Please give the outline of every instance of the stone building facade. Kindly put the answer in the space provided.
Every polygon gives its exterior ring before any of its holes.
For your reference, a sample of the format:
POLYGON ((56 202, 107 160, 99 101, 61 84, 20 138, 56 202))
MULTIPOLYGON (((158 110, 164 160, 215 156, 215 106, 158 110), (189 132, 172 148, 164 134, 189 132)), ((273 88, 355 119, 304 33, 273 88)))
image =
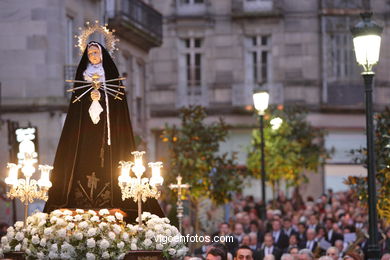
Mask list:
MULTIPOLYGON (((365 169, 358 165, 353 165, 348 154, 349 150, 365 146, 364 121, 363 81, 359 74, 361 69, 356 65, 352 43, 352 38, 349 29, 360 20, 359 13, 365 10, 364 1, 322 0, 314 1, 308 0, 161 0, 153 2, 154 7, 164 15, 164 32, 163 45, 152 50, 149 75, 150 81, 150 91, 148 95, 150 114, 148 126, 150 132, 149 145, 156 157, 163 160, 166 148, 159 138, 163 126, 162 122, 177 123, 177 112, 179 107, 199 103, 207 108, 210 122, 221 116, 233 127, 229 140, 222 146, 222 150, 239 152, 239 162, 244 165, 246 158, 245 148, 249 145, 251 132, 258 124, 251 110, 253 91, 260 89, 268 90, 272 104, 298 104, 306 106, 310 112, 307 119, 315 126, 327 130, 328 134, 324 142, 327 148, 335 148, 335 153, 318 175, 310 175, 310 183, 301 190, 314 196, 321 194, 326 188, 343 189, 342 179, 351 174, 365 174, 365 169)), ((388 45, 389 39, 388 27, 390 6, 386 1, 372 1, 374 19, 385 28, 382 39, 382 49, 375 82, 375 107, 378 111, 388 104, 390 94, 389 57, 388 45)), ((255 181, 251 188, 246 189, 248 193, 261 195, 259 181, 255 181)))
MULTIPOLYGON (((121 74, 128 78, 123 82, 127 87, 127 95, 133 126, 137 135, 143 137, 146 124, 146 77, 145 68, 148 61, 148 54, 150 49, 160 45, 162 41, 162 16, 145 1, 137 0, 109 0, 105 1, 97 0, 39 0, 35 1, 15 0, 0 1, 0 82, 1 86, 0 135, 0 180, 4 180, 7 173, 6 163, 16 159, 11 157, 19 147, 8 144, 14 135, 12 128, 15 124, 21 127, 32 126, 37 128, 38 133, 37 148, 39 155, 39 164, 52 164, 70 99, 66 91, 70 86, 65 84, 65 79, 72 79, 77 65, 80 59, 79 50, 75 48, 76 40, 73 36, 79 33, 79 27, 83 27, 87 21, 93 22, 98 19, 102 25, 107 23, 108 27, 116 30, 116 34, 120 41, 114 58, 121 74)), ((11 206, 0 201, 0 221, 12 222, 10 210, 11 206)), ((23 219, 23 207, 17 207, 22 210, 17 212, 17 219, 23 219)), ((38 203, 30 207, 30 211, 42 207, 42 203, 38 203)), ((98 35, 91 35, 94 40, 104 40, 98 35)))

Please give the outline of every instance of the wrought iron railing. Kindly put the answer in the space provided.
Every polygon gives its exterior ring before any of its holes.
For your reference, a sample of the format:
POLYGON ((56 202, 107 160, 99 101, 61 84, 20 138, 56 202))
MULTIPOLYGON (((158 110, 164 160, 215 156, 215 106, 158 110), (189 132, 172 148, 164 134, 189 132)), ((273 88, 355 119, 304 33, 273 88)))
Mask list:
POLYGON ((118 15, 118 12, 125 18, 129 20, 134 24, 141 28, 143 30, 149 33, 154 35, 159 38, 162 38, 162 15, 157 11, 148 5, 143 2, 139 0, 122 0, 120 5, 120 9, 115 11, 118 15))

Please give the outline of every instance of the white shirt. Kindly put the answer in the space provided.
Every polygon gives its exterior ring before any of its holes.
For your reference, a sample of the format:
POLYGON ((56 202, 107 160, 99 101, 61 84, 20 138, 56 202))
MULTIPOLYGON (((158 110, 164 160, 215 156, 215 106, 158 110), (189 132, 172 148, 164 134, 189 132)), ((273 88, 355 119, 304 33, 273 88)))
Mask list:
POLYGON ((275 243, 279 240, 280 233, 280 229, 279 231, 275 231, 273 232, 273 236, 275 243))
POLYGON ((264 255, 266 256, 272 254, 273 248, 275 247, 271 246, 273 247, 265 247, 264 250, 264 255))

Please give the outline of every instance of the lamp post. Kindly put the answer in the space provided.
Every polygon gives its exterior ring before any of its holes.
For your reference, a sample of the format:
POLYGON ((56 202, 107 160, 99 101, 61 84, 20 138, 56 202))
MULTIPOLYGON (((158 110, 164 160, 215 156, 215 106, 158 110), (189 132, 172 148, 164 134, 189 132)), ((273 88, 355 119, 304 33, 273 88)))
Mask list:
POLYGON ((362 21, 351 29, 357 63, 363 67, 362 75, 364 80, 365 88, 366 117, 367 153, 368 185, 369 224, 368 259, 380 259, 380 250, 378 242, 377 212, 376 205, 377 206, 375 180, 376 182, 376 172, 374 142, 373 110, 372 105, 372 87, 373 79, 375 74, 372 70, 373 66, 378 62, 380 49, 381 35, 383 28, 371 21, 372 13, 361 13, 362 21))
POLYGON ((269 100, 269 96, 268 92, 262 91, 253 94, 253 99, 255 108, 258 112, 260 125, 260 139, 261 145, 260 143, 261 155, 261 179, 262 195, 262 199, 263 203, 261 209, 262 218, 264 218, 265 220, 266 214, 266 202, 265 179, 265 158, 264 149, 265 145, 264 138, 264 115, 265 111, 268 107, 269 100))

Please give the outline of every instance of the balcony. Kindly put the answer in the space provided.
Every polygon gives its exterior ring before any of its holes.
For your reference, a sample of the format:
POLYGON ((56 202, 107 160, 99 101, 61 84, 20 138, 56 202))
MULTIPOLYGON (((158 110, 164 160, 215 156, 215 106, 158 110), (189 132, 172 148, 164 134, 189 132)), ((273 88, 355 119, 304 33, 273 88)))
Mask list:
POLYGON ((232 0, 232 14, 233 18, 240 18, 261 17, 277 17, 282 15, 282 8, 281 0, 232 0))
POLYGON ((154 47, 159 47, 162 43, 162 31, 163 19, 161 14, 150 6, 139 0, 117 0, 115 1, 107 1, 106 10, 106 16, 108 19, 108 26, 111 28, 116 30, 116 34, 121 38, 132 43, 141 48, 147 51, 154 47))
POLYGON ((175 16, 178 17, 198 17, 205 16, 207 13, 207 4, 202 0, 176 0, 175 16))

